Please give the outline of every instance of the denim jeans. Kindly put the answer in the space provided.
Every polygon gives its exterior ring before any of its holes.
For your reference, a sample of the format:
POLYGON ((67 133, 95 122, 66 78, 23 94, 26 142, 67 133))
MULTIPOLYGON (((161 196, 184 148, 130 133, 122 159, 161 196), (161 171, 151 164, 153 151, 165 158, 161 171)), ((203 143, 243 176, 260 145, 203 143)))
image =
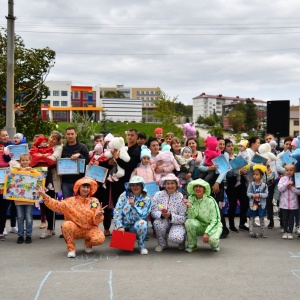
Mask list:
POLYGON ((73 196, 74 194, 73 189, 75 181, 74 183, 66 182, 62 182, 62 189, 63 199, 65 199, 73 196))
POLYGON ((33 221, 33 205, 16 205, 17 211, 18 235, 19 236, 24 236, 24 218, 26 221, 26 236, 27 236, 31 237, 32 233, 33 221))

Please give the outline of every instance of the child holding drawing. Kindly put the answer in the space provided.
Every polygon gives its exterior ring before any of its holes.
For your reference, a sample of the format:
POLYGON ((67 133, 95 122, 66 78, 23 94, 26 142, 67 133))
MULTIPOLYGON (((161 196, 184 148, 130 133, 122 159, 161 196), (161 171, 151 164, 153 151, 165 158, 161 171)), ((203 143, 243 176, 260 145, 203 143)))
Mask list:
MULTIPOLYGON (((31 237, 32 233, 33 219, 33 208, 34 202, 19 201, 15 201, 16 206, 17 210, 18 236, 17 243, 20 244, 24 243, 24 218, 26 221, 26 236, 25 243, 28 244, 32 242, 31 237)), ((20 160, 19 158, 20 167, 17 169, 27 171, 31 169, 30 165, 31 161, 31 156, 25 153, 20 155, 20 160)))

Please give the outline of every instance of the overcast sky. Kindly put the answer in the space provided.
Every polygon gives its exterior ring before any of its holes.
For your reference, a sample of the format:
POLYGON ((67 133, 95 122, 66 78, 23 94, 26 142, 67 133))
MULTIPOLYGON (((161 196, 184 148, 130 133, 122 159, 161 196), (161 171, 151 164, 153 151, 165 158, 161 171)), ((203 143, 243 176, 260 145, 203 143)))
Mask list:
MULTIPOLYGON (((291 104, 298 105, 300 96, 300 0, 204 0, 200 1, 190 0, 181 1, 177 0, 71 0, 24 0, 15 2, 16 33, 22 37, 27 48, 43 48, 47 46, 56 51, 57 55, 55 67, 51 71, 48 80, 71 80, 74 85, 89 85, 114 86, 119 83, 129 87, 159 87, 171 97, 178 95, 180 101, 188 104, 192 104, 192 98, 202 93, 246 97, 267 100, 291 100, 291 104)), ((6 27, 6 18, 8 7, 8 0, 0 0, 1 14, 0 27, 6 27)))

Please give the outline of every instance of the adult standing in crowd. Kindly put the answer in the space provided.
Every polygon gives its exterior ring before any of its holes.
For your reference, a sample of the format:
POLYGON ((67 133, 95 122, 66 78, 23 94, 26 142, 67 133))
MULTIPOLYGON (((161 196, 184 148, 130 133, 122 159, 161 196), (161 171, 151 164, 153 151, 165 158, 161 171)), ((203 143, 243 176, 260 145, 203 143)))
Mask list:
POLYGON ((253 136, 255 137, 250 137, 248 141, 249 142, 247 150, 250 166, 250 167, 247 174, 248 182, 253 182, 253 166, 256 164, 252 162, 252 160, 260 145, 260 140, 258 136, 253 136))
POLYGON ((192 152, 192 158, 195 160, 196 166, 192 175, 192 178, 195 179, 199 178, 199 170, 198 168, 200 164, 203 159, 203 156, 201 151, 199 151, 199 145, 197 139, 193 137, 191 137, 187 139, 186 145, 191 148, 192 152))
MULTIPOLYGON (((48 167, 48 171, 46 179, 47 195, 54 199, 56 194, 61 191, 61 177, 57 174, 57 170, 56 166, 48 167)), ((61 134, 57 131, 52 131, 49 138, 49 145, 53 150, 53 154, 47 157, 57 163, 57 159, 61 158, 62 150, 62 144, 61 140, 62 138, 61 134)), ((47 224, 47 228, 45 233, 41 234, 40 238, 45 239, 50 237, 54 234, 55 224, 55 213, 42 202, 40 204, 44 209, 46 216, 47 224)))
MULTIPOLYGON (((123 161, 119 156, 119 151, 113 152, 113 158, 108 161, 108 164, 111 166, 115 165, 116 163, 125 170, 125 175, 115 182, 111 182, 110 186, 111 190, 110 190, 114 208, 120 195, 124 192, 125 188, 124 186, 126 182, 129 182, 131 174, 137 166, 140 161, 140 153, 141 149, 137 142, 138 135, 136 129, 129 129, 126 133, 126 138, 128 150, 127 151, 131 159, 127 162, 123 161)), ((110 204, 110 208, 112 208, 111 206, 110 204)))
MULTIPOLYGON (((242 231, 249 231, 249 228, 244 225, 247 221, 247 216, 246 216, 249 204, 249 200, 247 196, 247 189, 245 177, 241 175, 245 175, 248 172, 242 168, 238 170, 230 170, 226 175, 226 179, 227 183, 226 192, 228 198, 229 204, 228 215, 229 223, 229 227, 230 231, 238 233, 240 229, 242 231), (240 215, 239 230, 235 226, 234 217, 235 219, 235 214, 237 206, 237 202, 239 199, 240 205, 240 215), (237 185, 237 176, 241 176, 241 184, 237 185)), ((225 151, 229 157, 229 162, 235 158, 234 153, 234 149, 232 141, 228 139, 225 139, 225 151)))
MULTIPOLYGON (((211 196, 215 199, 219 206, 223 230, 221 235, 220 238, 225 238, 227 237, 229 233, 229 229, 227 227, 224 215, 222 211, 222 209, 224 205, 224 181, 226 178, 226 173, 222 174, 219 174, 217 170, 217 165, 207 166, 204 165, 204 159, 203 159, 199 167, 200 172, 206 172, 209 170, 215 170, 215 172, 213 176, 209 181, 209 182, 211 189, 211 196)), ((223 153, 226 160, 229 161, 228 155, 226 152, 224 153, 225 146, 225 142, 224 138, 220 137, 217 138, 218 142, 218 149, 223 153)))
MULTIPOLYGON (((69 158, 73 160, 77 160, 80 158, 85 159, 85 166, 89 163, 90 158, 88 149, 86 145, 77 141, 77 133, 75 127, 70 126, 66 128, 65 137, 67 141, 65 145, 63 146, 61 158, 69 158)), ((67 198, 73 196, 73 191, 74 183, 80 178, 84 177, 84 173, 80 173, 78 174, 74 174, 62 175, 61 180, 62 184, 62 188, 63 198, 67 198)))

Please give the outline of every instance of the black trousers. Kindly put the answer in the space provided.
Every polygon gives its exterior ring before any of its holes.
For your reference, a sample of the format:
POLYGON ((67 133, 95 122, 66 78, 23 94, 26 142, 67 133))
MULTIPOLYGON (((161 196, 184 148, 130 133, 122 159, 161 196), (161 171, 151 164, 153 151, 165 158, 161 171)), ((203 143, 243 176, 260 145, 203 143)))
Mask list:
MULTIPOLYGON (((103 207, 109 204, 109 190, 111 186, 108 182, 106 185, 106 190, 102 185, 102 183, 98 183, 98 188, 96 192, 93 196, 93 197, 97 198, 102 205, 103 207)), ((105 230, 109 230, 111 225, 111 218, 112 210, 108 207, 104 209, 104 218, 103 225, 105 230)))
POLYGON ((293 233, 294 224, 295 216, 297 210, 280 209, 280 210, 282 214, 282 220, 284 232, 289 233, 293 233))
POLYGON ((273 209, 273 198, 274 194, 275 184, 270 184, 272 185, 268 186, 268 196, 266 200, 267 220, 273 221, 274 214, 273 209))
MULTIPOLYGON (((47 230, 54 230, 55 228, 55 212, 54 212, 43 203, 40 203, 41 209, 41 211, 44 210, 46 216, 47 224, 47 230)), ((52 190, 48 190, 47 193, 51 198, 55 198, 55 192, 52 190)))

